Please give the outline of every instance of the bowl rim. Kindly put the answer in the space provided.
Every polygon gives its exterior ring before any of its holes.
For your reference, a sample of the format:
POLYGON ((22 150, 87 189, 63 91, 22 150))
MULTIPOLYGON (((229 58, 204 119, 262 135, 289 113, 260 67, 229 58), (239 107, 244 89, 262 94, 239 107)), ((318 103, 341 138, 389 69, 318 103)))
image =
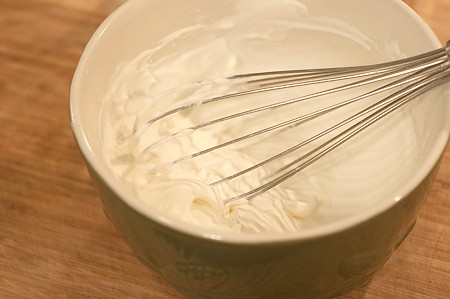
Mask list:
MULTIPOLYGON (((403 188, 401 192, 391 200, 383 200, 372 209, 340 219, 334 222, 296 232, 286 233, 276 233, 253 234, 222 232, 189 225, 181 221, 164 216, 151 210, 129 190, 123 185, 118 186, 117 180, 109 169, 97 161, 89 141, 85 134, 79 107, 79 88, 90 53, 94 50, 96 42, 100 39, 109 26, 127 10, 147 0, 127 0, 106 17, 94 33, 83 50, 75 70, 70 88, 69 97, 70 122, 73 135, 81 153, 86 162, 100 179, 116 194, 119 199, 132 209, 156 223, 179 233, 202 239, 224 242, 224 243, 245 245, 266 244, 276 242, 288 242, 305 240, 322 237, 338 233, 360 224, 385 212, 404 199, 428 176, 440 160, 449 140, 449 121, 447 121, 446 130, 442 130, 437 141, 432 147, 429 154, 413 176, 409 180, 408 188, 403 188)), ((441 43, 431 29, 415 11, 401 0, 388 0, 396 5, 418 24, 434 46, 439 47, 441 43)))

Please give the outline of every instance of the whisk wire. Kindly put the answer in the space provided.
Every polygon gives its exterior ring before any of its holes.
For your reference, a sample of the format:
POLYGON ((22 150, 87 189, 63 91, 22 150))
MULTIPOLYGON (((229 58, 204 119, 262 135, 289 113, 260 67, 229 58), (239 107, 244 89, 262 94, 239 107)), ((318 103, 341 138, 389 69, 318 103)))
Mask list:
MULTIPOLYGON (((389 101, 393 100, 393 96, 387 97, 364 109, 356 113, 344 120, 330 127, 292 147, 268 158, 252 166, 234 174, 216 181, 210 184, 213 186, 226 181, 233 179, 260 167, 284 156, 338 129, 373 110, 389 101)), ((434 71, 430 75, 430 70, 419 74, 414 74, 407 77, 385 85, 381 87, 361 95, 339 103, 307 114, 292 120, 294 122, 301 121, 310 117, 313 115, 323 114, 350 104, 388 90, 428 76, 434 76, 440 74, 440 70, 430 69, 434 71)), ((279 172, 291 166, 292 163, 296 163, 296 161, 280 168, 279 172)), ((313 154, 317 148, 316 149, 308 153, 307 156, 313 154)), ((303 155, 301 159, 305 158, 307 157, 303 155)))
MULTIPOLYGON (((199 105, 203 105, 232 98, 258 93, 276 90, 343 80, 352 79, 391 72, 401 75, 405 72, 395 72, 404 69, 408 72, 412 72, 425 67, 430 66, 428 63, 435 65, 445 62, 448 58, 447 48, 441 48, 431 52, 395 61, 366 66, 341 67, 335 68, 275 71, 242 74, 226 77, 233 85, 233 80, 238 80, 236 85, 246 83, 252 89, 222 95, 209 98, 200 101, 188 103, 160 114, 147 121, 147 124, 151 124, 159 120, 175 113, 190 109, 199 105), (289 78, 295 83, 286 84, 285 78, 289 78)), ((214 82, 214 80, 202 80, 191 85, 191 87, 200 86, 214 82)), ((242 114, 236 114, 232 117, 237 117, 242 116, 242 114)), ((172 91, 176 92, 180 88, 176 88, 172 91)), ((288 101, 283 104, 293 103, 288 101)), ((214 122, 208 122, 207 126, 214 122)), ((216 120, 218 122, 224 120, 216 120)), ((265 109, 270 109, 270 106, 265 109)))
MULTIPOLYGON (((442 64, 445 60, 431 61, 427 61, 424 65, 413 66, 413 68, 396 70, 380 74, 376 76, 353 82, 332 88, 272 104, 262 106, 219 118, 173 133, 166 138, 161 139, 147 147, 146 151, 151 149, 162 142, 168 141, 180 135, 188 135, 193 133, 199 129, 243 116, 281 107, 287 105, 292 104, 351 89, 373 83, 412 73, 413 74, 388 84, 364 94, 319 110, 279 123, 251 133, 217 145, 182 157, 173 161, 172 164, 176 164, 180 162, 200 156, 227 146, 264 134, 268 132, 305 121, 335 110, 355 102, 398 86, 421 78, 425 76, 431 71, 434 66, 442 64)), ((237 96, 242 95, 238 93, 237 96)))
MULTIPOLYGON (((262 179, 261 185, 223 201, 226 204, 242 198, 249 200, 267 191, 280 184, 323 157, 349 140, 416 97, 439 84, 449 77, 450 40, 445 47, 405 59, 368 66, 363 66, 300 70, 288 70, 241 74, 224 78, 231 90, 238 89, 238 91, 189 102, 164 112, 144 122, 144 126, 139 126, 146 111, 142 112, 135 125, 134 134, 142 134, 151 125, 173 114, 207 104, 260 93, 310 85, 343 81, 341 84, 327 89, 245 110, 220 117, 171 133, 149 145, 142 151, 142 155, 160 145, 180 136, 187 136, 203 128, 264 111, 269 111, 290 105, 377 83, 382 84, 372 90, 328 106, 255 131, 170 161, 165 164, 176 164, 267 133, 275 134, 299 125, 306 121, 331 112, 356 102, 387 92, 392 92, 341 121, 287 149, 273 155, 245 169, 211 183, 211 187, 216 187, 222 183, 235 179, 266 164, 281 158, 335 131, 336 134, 262 179)), ((208 84, 215 84, 215 80, 205 80, 186 87, 191 88, 202 87, 208 84)), ((166 94, 178 93, 178 88, 166 94)))
MULTIPOLYGON (((411 85, 394 94, 386 98, 369 108, 366 108, 364 114, 374 109, 379 106, 384 106, 349 128, 313 149, 301 157, 281 168, 272 176, 283 171, 292 166, 298 164, 293 170, 288 171, 276 178, 249 191, 227 199, 223 201, 226 204, 244 198, 249 200, 267 191, 280 184, 315 162, 323 157, 383 118, 418 96, 441 82, 444 77, 450 75, 448 68, 444 73, 440 73, 425 79, 420 83, 416 85, 411 85), (301 161, 312 155, 314 156, 302 162, 301 161), (318 153, 313 155, 317 151, 318 153), (324 149, 320 151, 323 147, 324 149)), ((360 118, 362 112, 353 115, 360 118)))

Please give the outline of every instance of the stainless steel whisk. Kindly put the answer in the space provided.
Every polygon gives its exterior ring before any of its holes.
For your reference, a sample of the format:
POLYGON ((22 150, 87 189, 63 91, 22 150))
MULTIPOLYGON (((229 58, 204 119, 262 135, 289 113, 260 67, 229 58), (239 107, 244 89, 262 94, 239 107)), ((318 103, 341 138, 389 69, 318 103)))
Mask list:
MULTIPOLYGON (((216 103, 233 98, 290 88, 332 82, 343 82, 335 87, 241 111, 211 120, 174 132, 150 145, 144 150, 143 154, 174 138, 191 134, 199 129, 242 117, 262 112, 340 92, 346 91, 377 82, 382 82, 381 86, 340 102, 258 130, 239 137, 179 158, 169 163, 175 164, 197 157, 230 145, 242 142, 263 134, 297 126, 305 121, 384 92, 389 92, 389 94, 319 133, 252 166, 210 184, 214 186, 241 176, 325 136, 341 127, 345 129, 274 172, 259 186, 230 198, 224 199, 224 204, 243 198, 248 200, 270 190, 329 153, 376 122, 426 91, 445 81, 450 77, 450 40, 446 46, 417 56, 395 61, 373 65, 351 67, 276 71, 241 74, 224 78, 229 84, 229 92, 197 101, 184 103, 179 106, 161 113, 146 121, 141 127, 142 119, 138 118, 134 133, 140 134, 159 121, 176 113, 182 113, 200 106, 216 103), (232 87, 239 87, 238 92, 232 87)), ((191 85, 195 87, 210 83, 209 79, 191 85)))

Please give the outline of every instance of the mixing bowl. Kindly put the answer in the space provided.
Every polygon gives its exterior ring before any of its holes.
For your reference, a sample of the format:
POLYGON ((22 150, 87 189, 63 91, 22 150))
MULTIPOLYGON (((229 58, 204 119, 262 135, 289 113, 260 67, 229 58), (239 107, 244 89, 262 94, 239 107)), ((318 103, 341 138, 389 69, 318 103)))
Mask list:
MULTIPOLYGON (((237 0, 206 1, 202 0, 175 1, 171 0, 129 0, 109 16, 97 30, 84 50, 73 79, 70 96, 71 117, 73 132, 94 183, 99 191, 106 215, 116 227, 141 262, 152 270, 158 273, 172 286, 190 298, 324 298, 344 293, 363 284, 383 265, 412 229, 421 206, 430 188, 449 137, 448 108, 447 94, 443 86, 436 89, 427 100, 414 103, 414 123, 417 128, 416 157, 412 169, 397 188, 395 197, 382 198, 372 207, 353 215, 297 233, 275 234, 242 234, 222 233, 188 225, 160 214, 149 208, 118 180, 104 159, 99 131, 99 110, 113 73, 118 65, 130 60, 143 51, 154 46, 168 34, 202 20, 215 20, 232 13, 237 0)), ((381 48, 391 43, 408 57, 440 46, 439 41, 426 24, 403 2, 395 0, 301 0, 310 17, 340 20, 362 32, 381 48)), ((253 5, 260 5, 260 1, 248 1, 253 5)))

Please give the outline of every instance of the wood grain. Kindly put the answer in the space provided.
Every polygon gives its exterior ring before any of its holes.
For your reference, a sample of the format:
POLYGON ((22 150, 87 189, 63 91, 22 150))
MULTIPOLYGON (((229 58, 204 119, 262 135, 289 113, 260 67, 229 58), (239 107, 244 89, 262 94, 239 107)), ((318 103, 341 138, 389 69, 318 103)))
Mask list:
MULTIPOLYGON (((105 217, 97 194, 92 185, 71 133, 68 112, 68 95, 70 83, 80 53, 97 26, 110 12, 120 4, 122 0, 0 0, 0 230, 0 298, 183 298, 160 278, 138 263, 113 227, 105 217)), ((414 230, 379 273, 365 286, 340 298, 449 298, 450 287, 450 148, 445 153, 439 174, 414 230)), ((408 0, 409 4, 428 22, 443 42, 450 37, 450 0, 408 0)))

